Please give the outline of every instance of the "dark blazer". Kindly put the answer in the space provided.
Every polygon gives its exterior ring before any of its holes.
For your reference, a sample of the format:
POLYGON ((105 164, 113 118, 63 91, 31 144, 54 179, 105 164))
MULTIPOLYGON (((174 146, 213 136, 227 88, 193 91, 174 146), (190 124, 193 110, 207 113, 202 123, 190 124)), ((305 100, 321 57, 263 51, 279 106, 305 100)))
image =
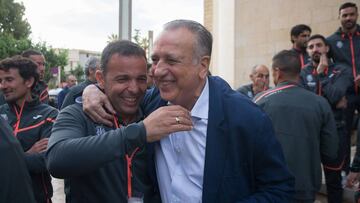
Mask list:
MULTIPOLYGON (((278 202, 289 202, 292 198, 294 190, 294 179, 287 168, 282 151, 281 147, 275 137, 271 122, 266 114, 257 106, 244 96, 231 89, 231 88, 225 81, 218 77, 209 77, 209 116, 206 143, 205 162, 202 199, 204 203, 217 202, 278 202)), ((167 101, 161 100, 158 89, 151 89, 148 93, 144 100, 144 111, 147 115, 160 106, 166 105, 167 101)), ((155 143, 149 146, 148 151, 152 160, 153 157, 153 145, 159 143, 155 143)), ((149 168, 150 172, 154 174, 156 170, 149 168)))

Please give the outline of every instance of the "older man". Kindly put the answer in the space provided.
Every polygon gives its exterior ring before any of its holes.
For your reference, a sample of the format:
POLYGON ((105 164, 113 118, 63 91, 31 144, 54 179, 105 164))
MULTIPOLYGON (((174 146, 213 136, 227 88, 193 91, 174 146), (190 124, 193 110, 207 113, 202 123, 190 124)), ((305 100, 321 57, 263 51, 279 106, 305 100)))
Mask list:
MULTIPOLYGON (((221 78, 208 76, 212 44, 212 36, 208 30, 197 22, 186 20, 176 20, 165 24, 164 29, 155 42, 152 56, 154 81, 157 87, 148 93, 144 102, 146 114, 161 106, 168 105, 179 105, 191 111, 191 119, 194 125, 192 130, 174 133, 154 144, 149 145, 149 149, 153 149, 155 166, 161 195, 162 201, 167 202, 256 202, 287 202, 291 199, 293 190, 293 179, 288 170, 279 144, 275 138, 270 120, 258 107, 242 95, 237 93, 221 78)), ((99 107, 99 100, 105 97, 88 93, 96 89, 93 88, 83 93, 95 97, 84 99, 87 103, 86 108, 91 109, 93 104, 99 107)), ((90 114, 95 120, 107 122, 100 115, 104 115, 104 110, 98 109, 90 114)), ((172 119, 181 125, 182 117, 175 117, 172 119)), ((107 107, 111 106, 105 101, 100 101, 107 107)))
POLYGON ((250 76, 249 76, 252 82, 251 84, 245 85, 237 89, 237 91, 245 95, 251 99, 257 94, 268 89, 269 87, 269 68, 264 65, 257 65, 252 68, 252 70, 250 76))
POLYGON ((90 57, 87 61, 85 65, 85 68, 86 80, 75 86, 71 88, 70 89, 65 98, 62 104, 59 108, 62 109, 70 105, 75 103, 76 101, 80 102, 82 101, 79 101, 81 98, 82 93, 85 87, 91 84, 96 83, 95 72, 100 69, 100 62, 98 58, 94 57, 90 57))

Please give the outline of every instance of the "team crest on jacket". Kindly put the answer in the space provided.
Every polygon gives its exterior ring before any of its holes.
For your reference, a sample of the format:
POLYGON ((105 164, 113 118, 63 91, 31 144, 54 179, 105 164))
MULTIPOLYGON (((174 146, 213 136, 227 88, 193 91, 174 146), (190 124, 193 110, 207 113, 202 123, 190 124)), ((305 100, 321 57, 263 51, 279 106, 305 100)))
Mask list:
POLYGON ((312 82, 314 80, 312 74, 311 76, 310 74, 306 76, 306 80, 309 82, 312 82))
POLYGON ((343 42, 341 41, 337 41, 336 45, 338 48, 342 48, 343 46, 343 42))
POLYGON ((4 120, 7 121, 8 121, 8 117, 7 114, 0 114, 1 118, 2 116, 4 120))
POLYGON ((106 132, 103 126, 96 126, 96 135, 99 135, 97 136, 104 134, 106 132))

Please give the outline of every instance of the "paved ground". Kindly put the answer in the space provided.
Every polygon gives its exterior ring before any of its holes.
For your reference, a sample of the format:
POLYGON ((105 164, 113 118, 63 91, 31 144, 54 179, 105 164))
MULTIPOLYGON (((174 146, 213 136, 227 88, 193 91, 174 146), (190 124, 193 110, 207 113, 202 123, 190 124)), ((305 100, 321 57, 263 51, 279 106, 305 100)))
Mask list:
POLYGON ((64 188, 64 184, 62 179, 60 179, 52 178, 52 182, 54 193, 52 200, 53 203, 64 203, 65 201, 64 188))

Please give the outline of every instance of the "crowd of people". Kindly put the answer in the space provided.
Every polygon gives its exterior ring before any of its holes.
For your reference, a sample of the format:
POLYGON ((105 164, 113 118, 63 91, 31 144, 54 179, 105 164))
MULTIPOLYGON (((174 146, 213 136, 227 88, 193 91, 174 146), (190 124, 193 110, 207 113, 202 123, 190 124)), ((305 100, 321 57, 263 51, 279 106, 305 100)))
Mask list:
POLYGON ((45 57, 34 49, 0 61, 0 132, 1 171, 0 202, 29 202, 50 203, 53 194, 51 176, 65 180, 64 192, 68 203, 89 202, 280 202, 314 202, 321 185, 323 167, 328 194, 328 202, 341 203, 343 198, 343 187, 354 187, 360 177, 360 144, 352 164, 350 164, 350 137, 352 130, 356 129, 356 117, 360 102, 359 90, 360 76, 360 27, 357 23, 358 9, 355 3, 343 3, 339 9, 340 29, 327 38, 319 34, 312 35, 310 26, 302 24, 294 26, 290 33, 293 49, 280 51, 272 58, 271 70, 265 65, 255 65, 250 73, 251 84, 242 86, 236 91, 223 79, 209 74, 213 39, 211 33, 199 23, 188 20, 176 20, 166 23, 154 43, 150 67, 144 50, 132 41, 122 40, 111 42, 104 49, 100 59, 92 57, 88 60, 85 71, 87 78, 85 82, 70 87, 77 80, 72 76, 67 77, 69 85, 61 95, 59 110, 48 105, 48 95, 44 75, 45 57), (275 87, 269 87, 270 71, 275 87))

